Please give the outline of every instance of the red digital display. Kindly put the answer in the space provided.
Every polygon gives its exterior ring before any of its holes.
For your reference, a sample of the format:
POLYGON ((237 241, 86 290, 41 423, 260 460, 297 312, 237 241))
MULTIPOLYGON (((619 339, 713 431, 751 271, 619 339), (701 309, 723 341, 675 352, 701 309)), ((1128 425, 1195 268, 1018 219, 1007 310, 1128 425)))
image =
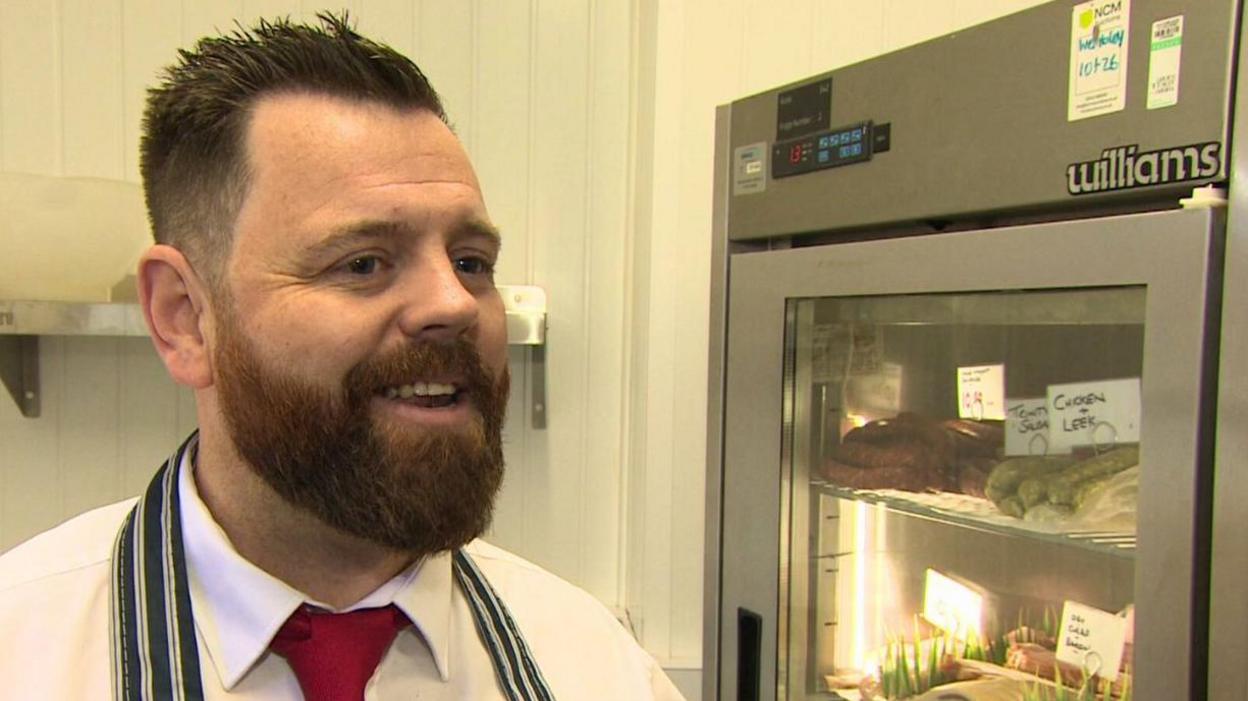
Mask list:
POLYGON ((790 148, 789 161, 792 164, 796 164, 801 161, 802 153, 802 145, 799 143, 794 145, 790 148))

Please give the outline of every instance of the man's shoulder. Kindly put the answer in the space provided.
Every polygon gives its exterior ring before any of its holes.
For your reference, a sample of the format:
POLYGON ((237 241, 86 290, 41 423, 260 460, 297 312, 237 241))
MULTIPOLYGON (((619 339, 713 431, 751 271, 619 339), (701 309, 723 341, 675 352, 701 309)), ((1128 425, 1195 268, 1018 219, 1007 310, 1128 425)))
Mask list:
POLYGON ((597 600, 588 593, 553 573, 515 554, 482 540, 476 539, 463 548, 486 576, 487 580, 497 589, 506 590, 520 589, 524 591, 536 586, 536 591, 545 590, 558 595, 571 595, 599 605, 597 600))
POLYGON ((553 614, 561 621, 570 615, 582 625, 612 636, 626 634, 620 622, 602 602, 587 591, 565 580, 559 576, 515 554, 481 540, 475 540, 464 548, 512 612, 522 617, 547 617, 553 614))
POLYGON ((136 499, 130 499, 94 509, 79 515, 22 543, 0 556, 0 592, 31 584, 47 578, 96 566, 108 561, 116 534, 125 517, 133 507, 136 499))

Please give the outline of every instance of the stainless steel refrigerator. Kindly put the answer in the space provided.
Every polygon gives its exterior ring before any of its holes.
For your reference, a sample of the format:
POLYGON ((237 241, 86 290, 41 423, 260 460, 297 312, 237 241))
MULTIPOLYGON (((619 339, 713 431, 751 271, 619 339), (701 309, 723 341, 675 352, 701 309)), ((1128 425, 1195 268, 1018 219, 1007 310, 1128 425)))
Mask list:
POLYGON ((1241 7, 1231 1, 1129 0, 1079 3, 1062 0, 724 105, 717 114, 708 479, 705 699, 1248 699, 1248 547, 1245 362, 1248 208, 1239 180, 1248 165, 1236 143, 1241 7))

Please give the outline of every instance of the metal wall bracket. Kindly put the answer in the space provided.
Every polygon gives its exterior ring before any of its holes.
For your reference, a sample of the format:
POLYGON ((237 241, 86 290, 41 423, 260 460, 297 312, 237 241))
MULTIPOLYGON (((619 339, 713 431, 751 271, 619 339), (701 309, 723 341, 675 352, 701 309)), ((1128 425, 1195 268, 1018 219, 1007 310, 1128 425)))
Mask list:
POLYGON ((40 414, 41 409, 39 389, 39 337, 27 335, 0 335, 0 379, 19 408, 23 416, 29 418, 37 418, 40 414))
POLYGON ((530 413, 531 427, 537 429, 546 429, 547 402, 545 345, 547 316, 545 291, 541 288, 533 286, 498 286, 506 311, 508 344, 529 346, 528 353, 531 369, 530 379, 532 384, 530 413))

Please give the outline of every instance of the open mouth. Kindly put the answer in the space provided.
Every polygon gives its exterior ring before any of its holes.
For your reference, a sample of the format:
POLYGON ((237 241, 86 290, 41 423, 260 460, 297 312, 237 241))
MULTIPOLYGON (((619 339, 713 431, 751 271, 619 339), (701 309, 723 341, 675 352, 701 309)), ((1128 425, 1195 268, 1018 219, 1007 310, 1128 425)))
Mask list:
POLYGON ((387 387, 381 393, 387 399, 407 403, 426 408, 442 408, 454 406, 460 401, 465 392, 453 383, 421 382, 387 387))

